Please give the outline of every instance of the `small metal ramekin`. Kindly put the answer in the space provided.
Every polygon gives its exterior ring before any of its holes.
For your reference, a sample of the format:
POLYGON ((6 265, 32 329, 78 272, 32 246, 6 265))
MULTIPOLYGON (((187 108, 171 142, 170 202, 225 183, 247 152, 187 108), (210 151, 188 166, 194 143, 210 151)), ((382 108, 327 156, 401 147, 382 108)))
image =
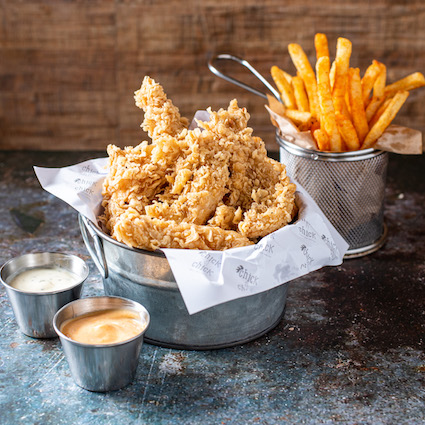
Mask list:
POLYGON ((59 253, 45 252, 43 253, 32 253, 23 255, 12 259, 5 263, 0 270, 0 281, 4 285, 14 313, 16 320, 21 331, 28 336, 36 338, 49 338, 58 337, 53 327, 53 318, 56 312, 66 304, 79 298, 82 290, 82 286, 89 273, 89 269, 85 261, 75 255, 59 253), (15 288, 7 283, 15 276, 21 272, 34 268, 43 267, 50 267, 57 266, 79 276, 79 281, 69 288, 48 292, 29 292, 20 290, 15 288))
POLYGON ((102 392, 117 390, 129 384, 133 381, 137 368, 144 335, 149 325, 150 319, 149 313, 141 304, 124 298, 116 297, 101 296, 97 297, 82 298, 67 305, 57 312, 53 321, 55 330, 59 336, 73 379, 77 385, 89 391, 102 392), (86 344, 75 341, 63 334, 60 329, 63 323, 67 320, 86 314, 116 308, 122 308, 134 310, 140 314, 141 318, 146 324, 142 332, 130 339, 112 344, 86 344))

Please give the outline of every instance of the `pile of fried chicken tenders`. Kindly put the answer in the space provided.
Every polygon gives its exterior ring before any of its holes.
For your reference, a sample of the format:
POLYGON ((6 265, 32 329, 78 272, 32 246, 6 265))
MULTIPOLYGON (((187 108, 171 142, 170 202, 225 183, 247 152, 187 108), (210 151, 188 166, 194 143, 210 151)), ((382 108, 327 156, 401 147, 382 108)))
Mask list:
POLYGON ((284 165, 268 157, 264 143, 261 139, 252 135, 253 131, 248 125, 249 115, 245 108, 239 108, 236 100, 231 101, 228 108, 215 112, 208 108, 210 120, 206 122, 198 121, 198 128, 188 130, 188 120, 180 115, 179 110, 165 94, 163 87, 146 75, 140 89, 135 92, 136 105, 145 111, 142 127, 149 135, 151 142, 143 141, 138 146, 121 149, 113 144, 108 146, 109 172, 102 188, 104 212, 100 219, 111 236, 118 241, 132 247, 153 250, 160 248, 173 248, 215 250, 222 250, 254 244, 262 237, 290 223, 296 214, 295 195, 296 186, 287 177, 284 165))

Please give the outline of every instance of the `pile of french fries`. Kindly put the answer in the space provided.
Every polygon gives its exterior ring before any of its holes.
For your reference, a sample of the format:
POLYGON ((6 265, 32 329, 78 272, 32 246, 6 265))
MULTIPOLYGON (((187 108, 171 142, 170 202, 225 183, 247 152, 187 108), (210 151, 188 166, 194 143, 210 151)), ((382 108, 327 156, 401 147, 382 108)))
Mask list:
POLYGON ((352 44, 347 38, 338 38, 335 58, 331 65, 327 38, 325 34, 319 33, 315 35, 316 63, 315 73, 301 45, 293 43, 288 46, 289 53, 297 71, 297 75, 293 76, 276 66, 271 67, 271 75, 280 93, 286 116, 293 121, 300 131, 310 131, 319 150, 338 152, 371 148, 390 124, 406 100, 411 90, 425 85, 425 79, 422 73, 416 72, 387 86, 386 81, 386 65, 374 59, 361 78, 359 68, 350 68, 352 44))

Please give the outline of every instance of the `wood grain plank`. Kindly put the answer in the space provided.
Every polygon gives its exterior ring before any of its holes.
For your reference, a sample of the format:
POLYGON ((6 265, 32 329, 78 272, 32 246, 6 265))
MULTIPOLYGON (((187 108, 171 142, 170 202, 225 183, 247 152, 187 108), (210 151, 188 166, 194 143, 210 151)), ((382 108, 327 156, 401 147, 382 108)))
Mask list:
MULTIPOLYGON (((340 36, 349 37, 353 43, 352 64, 364 71, 374 58, 387 64, 389 83, 415 71, 425 71, 425 3, 420 0, 401 2, 393 0, 325 1, 319 4, 314 0, 263 1, 183 0, 94 0, 89 2, 58 0, 29 0, 25 1, 1 0, 0 5, 0 149, 46 149, 105 150, 106 144, 112 142, 121 146, 133 145, 146 138, 139 126, 143 118, 142 112, 134 105, 133 94, 139 87, 144 75, 149 75, 159 81, 185 116, 192 117, 195 111, 210 106, 214 109, 227 106, 231 99, 237 98, 240 105, 248 108, 255 133, 265 140, 268 149, 277 150, 273 128, 264 107, 264 100, 213 76, 206 66, 210 54, 226 52, 243 57, 252 63, 270 82, 269 69, 275 64, 290 72, 295 72, 287 51, 287 45, 292 42, 300 43, 313 63, 314 57, 313 37, 316 32, 324 32, 328 35, 331 55, 335 53, 336 40, 340 36)), ((421 89, 411 95, 394 122, 425 131, 425 110, 421 107, 425 90, 421 89)), ((235 77, 261 89, 261 85, 241 67, 226 64, 225 69, 235 77)))

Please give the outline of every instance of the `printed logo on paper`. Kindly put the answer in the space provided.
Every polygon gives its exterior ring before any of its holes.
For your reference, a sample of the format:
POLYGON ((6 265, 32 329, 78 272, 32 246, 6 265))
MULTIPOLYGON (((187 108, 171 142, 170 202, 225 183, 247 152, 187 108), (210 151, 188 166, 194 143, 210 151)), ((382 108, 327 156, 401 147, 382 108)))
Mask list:
POLYGON ((192 268, 197 271, 199 271, 209 278, 213 278, 220 269, 221 265, 221 261, 216 258, 208 252, 203 251, 199 253, 202 259, 200 261, 196 261, 192 263, 192 268))
POLYGON ((313 227, 306 221, 304 220, 299 221, 301 222, 299 226, 298 227, 299 235, 310 240, 316 241, 317 239, 317 234, 313 227))
POLYGON ((324 234, 322 234, 321 238, 323 242, 327 245, 330 251, 330 258, 331 260, 335 260, 337 258, 337 254, 338 250, 336 244, 331 240, 324 234))
POLYGON ((269 257, 273 256, 275 253, 274 248, 275 250, 275 244, 273 244, 271 240, 269 240, 264 244, 265 243, 261 244, 262 243, 257 244, 254 246, 254 250, 261 252, 263 254, 264 254, 269 257))
POLYGON ((74 190, 80 193, 83 192, 87 194, 88 195, 93 195, 95 192, 96 183, 90 180, 80 179, 82 178, 76 178, 74 181, 74 190))
POLYGON ((309 270, 310 265, 313 263, 314 259, 311 255, 310 256, 309 250, 306 245, 302 244, 300 248, 302 253, 305 257, 305 262, 301 264, 300 268, 302 269, 304 268, 308 270, 309 270))
POLYGON ((259 276, 256 275, 250 272, 245 268, 241 265, 239 265, 236 269, 236 273, 239 278, 242 282, 237 285, 238 289, 243 292, 246 292, 251 290, 256 287, 257 287, 259 280, 259 276))

